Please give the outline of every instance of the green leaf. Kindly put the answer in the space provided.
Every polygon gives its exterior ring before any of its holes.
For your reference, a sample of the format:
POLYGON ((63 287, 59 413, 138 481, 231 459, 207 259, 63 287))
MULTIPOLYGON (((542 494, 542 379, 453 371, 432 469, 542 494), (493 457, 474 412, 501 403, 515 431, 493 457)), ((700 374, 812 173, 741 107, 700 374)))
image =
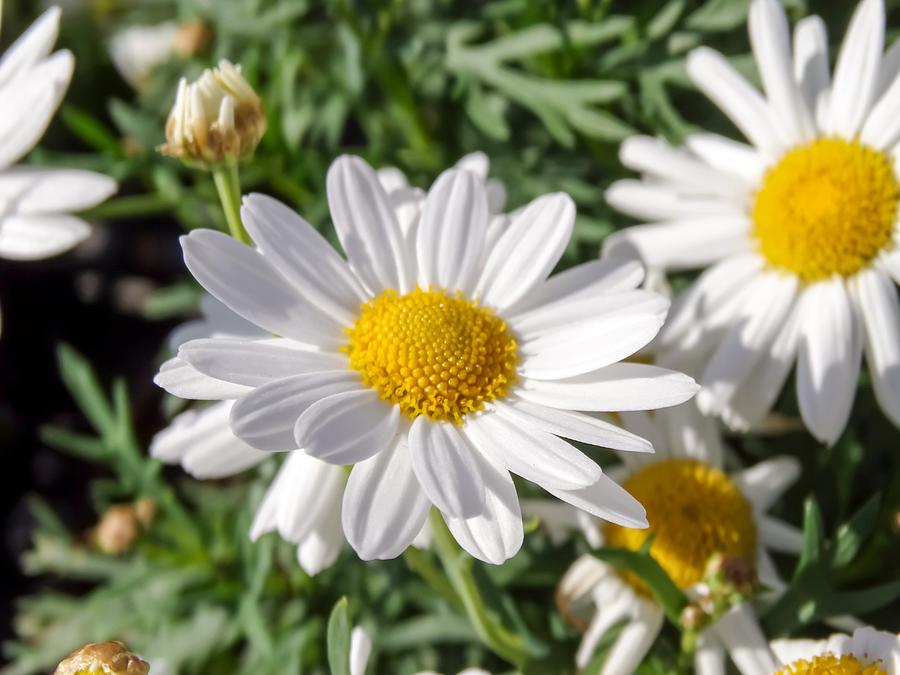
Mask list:
POLYGON ((99 151, 120 154, 121 148, 119 137, 105 126, 95 117, 89 113, 71 104, 65 104, 60 111, 60 117, 71 132, 77 136, 86 144, 99 151))
POLYGON ((471 120, 483 133, 496 140, 502 141, 509 140, 510 130, 505 118, 506 102, 501 96, 486 94, 477 86, 473 86, 469 90, 465 100, 465 109, 471 120))
POLYGON ((43 442, 50 446, 78 457, 92 461, 100 461, 108 458, 109 450, 102 440, 94 437, 76 433, 63 428, 48 425, 40 428, 40 437, 43 442))
POLYGON ((651 40, 657 40, 669 34, 684 10, 685 0, 670 0, 653 18, 648 24, 646 31, 647 37, 651 40))
POLYGON ((838 528, 833 545, 830 548, 831 565, 836 568, 849 564, 855 557, 863 543, 872 533, 877 523, 881 498, 880 493, 876 493, 855 513, 851 519, 838 528))
POLYGON ((828 593, 819 603, 817 616, 823 618, 840 615, 850 615, 855 616, 864 615, 892 604, 900 595, 900 580, 889 582, 863 590, 828 593))
POLYGON ((618 568, 632 572, 641 578, 665 612, 668 618, 673 624, 678 625, 681 613, 687 603, 687 599, 683 592, 678 588, 665 571, 647 552, 638 552, 616 548, 603 548, 591 552, 594 556, 618 568))
POLYGON ((822 518, 818 504, 814 497, 810 495, 805 502, 804 509, 803 547, 795 571, 795 578, 807 569, 818 565, 821 561, 823 556, 824 540, 822 518))
POLYGON ((66 343, 60 343, 57 348, 57 355, 61 378, 67 389, 91 424, 100 435, 105 436, 115 431, 116 421, 107 399, 96 377, 92 367, 86 359, 66 343))
POLYGON ((349 660, 351 640, 351 627, 349 617, 348 601, 346 597, 342 597, 335 605, 330 615, 327 630, 327 644, 328 662, 332 675, 350 675, 350 664, 349 660))

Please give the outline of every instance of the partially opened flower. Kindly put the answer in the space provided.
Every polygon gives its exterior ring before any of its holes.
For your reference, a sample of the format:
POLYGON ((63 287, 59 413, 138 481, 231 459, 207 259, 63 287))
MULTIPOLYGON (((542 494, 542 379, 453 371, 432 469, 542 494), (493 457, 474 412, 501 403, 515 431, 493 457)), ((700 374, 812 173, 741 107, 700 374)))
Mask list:
MULTIPOLYGON (((621 413, 624 427, 653 439, 655 455, 620 454, 625 464, 608 472, 645 505, 650 530, 635 530, 610 522, 601 531, 605 545, 637 551, 651 533, 655 537, 650 552, 679 588, 698 603, 699 620, 693 629, 700 629, 695 661, 697 675, 712 675, 725 672, 725 653, 729 654, 743 675, 770 673, 775 666, 749 601, 721 603, 716 596, 719 586, 743 598, 751 596, 757 581, 777 593, 785 588, 768 551, 798 553, 802 544, 802 534, 790 525, 765 513, 799 475, 799 463, 788 456, 763 461, 747 469, 724 473, 721 440, 708 441, 711 432, 702 430, 703 419, 690 404, 653 414, 638 412, 621 413), (710 579, 718 580, 712 589, 710 579)), ((602 675, 629 675, 642 661, 662 627, 665 614, 639 579, 586 554, 574 564, 561 583, 557 597, 562 613, 577 625, 586 620, 590 622, 577 656, 579 666, 584 666, 591 658, 602 638, 617 624, 626 621, 607 654, 602 675)))
MULTIPOLYGON (((161 461, 180 464, 191 475, 200 479, 220 478, 236 474, 275 457, 270 453, 253 448, 234 435, 228 423, 234 400, 248 391, 246 387, 206 377, 176 356, 165 363, 156 378, 157 383, 172 394, 187 399, 215 399, 208 405, 189 409, 176 416, 170 425, 155 436, 150 447, 151 454, 161 461)), ((340 520, 341 504, 348 474, 340 467, 317 460, 296 450, 284 461, 258 509, 249 534, 254 539, 274 530, 286 540, 296 544, 299 565, 311 576, 333 564, 343 547, 344 539, 340 520)), ((204 295, 200 300, 201 318, 181 325, 170 336, 169 345, 173 352, 191 339, 216 338, 263 340, 272 336, 233 312, 210 295, 204 295)), ((398 169, 383 169, 378 172, 379 179, 406 233, 415 230, 425 193, 409 184, 398 169)), ((463 158, 457 165, 470 171, 497 194, 503 194, 502 184, 488 179, 489 162, 481 152, 463 158)), ((427 542, 427 527, 422 530, 421 544, 427 542)), ((502 200, 495 200, 495 208, 502 208, 502 200)))
POLYGON ((894 149, 900 139, 900 45, 883 54, 885 22, 883 0, 865 0, 857 6, 831 77, 825 24, 817 17, 802 19, 791 37, 785 12, 777 0, 752 0, 748 29, 765 94, 752 87, 719 53, 702 47, 688 58, 688 72, 695 84, 736 124, 749 145, 706 132, 689 136, 684 150, 647 136, 628 139, 621 148, 622 163, 644 174, 642 179, 616 182, 606 194, 611 205, 650 224, 627 228, 608 239, 605 251, 637 250, 647 265, 672 270, 710 267, 677 301, 658 342, 661 358, 668 363, 690 361, 703 372, 698 400, 703 409, 744 430, 769 412, 796 360, 798 398, 804 422, 819 440, 833 443, 845 427, 855 397, 861 354, 865 350, 879 404, 896 424, 900 424, 900 315, 895 282, 900 281, 897 217, 900 192, 894 149))
POLYGON ((776 669, 774 675, 900 675, 900 635, 878 630, 871 627, 863 627, 854 631, 852 635, 836 634, 825 640, 814 640, 802 639, 773 641, 771 647, 783 667, 776 669))
POLYGON ((651 340, 664 319, 668 301, 636 287, 643 277, 639 264, 597 260, 548 279, 568 242, 574 222, 574 205, 565 194, 541 196, 521 211, 488 250, 485 245, 489 211, 483 182, 463 168, 444 172, 428 192, 412 237, 405 236, 375 172, 359 158, 341 157, 328 172, 328 193, 332 216, 347 262, 306 222, 278 201, 256 194, 245 199, 241 217, 257 248, 246 246, 218 232, 198 230, 183 238, 186 264, 202 286, 236 313, 277 337, 264 340, 194 340, 180 347, 178 358, 206 376, 247 388, 230 412, 234 434, 258 449, 281 452, 298 446, 311 456, 336 465, 353 465, 342 505, 343 528, 348 541, 364 559, 396 557, 422 529, 430 505, 436 505, 459 543, 475 557, 498 564, 518 552, 523 534, 519 504, 510 471, 537 483, 557 497, 607 519, 638 528, 646 524, 642 507, 563 437, 624 450, 649 451, 651 444, 621 429, 572 410, 637 410, 675 405, 693 396, 696 386, 690 378, 659 367, 618 362, 651 340))
POLYGON ((100 643, 91 643, 70 653, 56 668, 54 675, 148 675, 150 671, 148 664, 130 651, 122 642, 115 641, 100 643))
POLYGON ((0 57, 0 257, 15 260, 37 260, 62 253, 85 239, 91 228, 81 219, 68 213, 92 207, 110 196, 116 189, 116 183, 107 176, 83 170, 15 166, 41 139, 66 91, 73 72, 74 59, 67 49, 50 54, 58 34, 60 14, 59 8, 50 8, 0 57))
POLYGON ((253 153, 266 130, 267 122, 261 99, 243 76, 240 67, 222 59, 215 68, 205 70, 197 80, 189 83, 184 77, 179 83, 176 99, 166 124, 166 142, 158 149, 164 154, 181 159, 187 163, 209 168, 235 163, 253 153))

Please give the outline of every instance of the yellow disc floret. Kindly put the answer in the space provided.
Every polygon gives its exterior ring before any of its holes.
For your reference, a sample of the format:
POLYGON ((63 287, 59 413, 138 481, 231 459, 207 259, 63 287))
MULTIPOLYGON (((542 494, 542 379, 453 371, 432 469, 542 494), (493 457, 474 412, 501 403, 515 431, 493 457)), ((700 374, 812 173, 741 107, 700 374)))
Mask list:
POLYGON ((857 142, 834 138, 823 138, 809 144, 793 148, 766 174, 753 206, 752 216, 755 234, 762 254, 775 267, 792 272, 808 283, 834 275, 849 276, 866 267, 880 251, 891 244, 897 213, 900 189, 890 156, 857 142))
POLYGON ((364 382, 378 392, 381 398, 397 405, 411 419, 424 415, 434 420, 460 422, 466 414, 480 410, 486 402, 504 397, 515 378, 517 359, 517 345, 505 322, 491 311, 459 293, 452 295, 440 290, 417 290, 402 295, 390 289, 364 305, 356 322, 349 332, 349 343, 345 348, 352 368, 360 373, 364 382))
MULTIPOLYGON (((665 570, 679 588, 686 588, 702 580, 711 557, 716 556, 741 558, 752 564, 755 559, 756 531, 751 507, 732 480, 720 470, 695 460, 674 459, 658 462, 645 467, 626 480, 623 485, 646 509, 649 529, 638 530, 610 524, 605 528, 606 542, 609 546, 638 551, 649 534, 655 537, 649 553, 665 570)), ((639 588, 644 588, 633 579, 626 577, 639 588)))
POLYGON ((778 670, 772 675, 887 675, 886 671, 877 664, 860 661, 857 657, 850 655, 837 656, 830 654, 825 655, 816 656, 809 660, 802 659, 794 662, 784 668, 778 670))

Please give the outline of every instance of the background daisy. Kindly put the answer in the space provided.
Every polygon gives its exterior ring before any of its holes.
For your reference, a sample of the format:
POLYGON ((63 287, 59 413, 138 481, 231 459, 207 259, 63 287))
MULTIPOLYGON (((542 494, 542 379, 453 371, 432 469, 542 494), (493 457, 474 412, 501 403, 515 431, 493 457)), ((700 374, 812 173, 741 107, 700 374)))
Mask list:
MULTIPOLYGON (((600 532, 601 544, 638 551, 649 533, 656 536, 650 552, 684 593, 701 603, 709 591, 704 581, 715 555, 734 561, 776 594, 785 588, 768 551, 798 553, 802 545, 802 534, 791 525, 765 513, 799 476, 799 463, 789 456, 776 457, 735 472, 724 474, 721 439, 708 443, 703 440, 715 436, 705 425, 707 421, 689 404, 653 414, 634 412, 620 414, 625 428, 654 440, 655 455, 621 454, 624 464, 607 472, 645 504, 650 527, 646 532, 608 523, 600 532)), ((577 656, 579 667, 587 665, 601 640, 617 623, 626 622, 610 648, 601 671, 604 675, 629 675, 643 660, 663 626, 664 612, 638 580, 587 554, 576 562, 560 583, 557 599, 563 614, 579 624, 586 616, 591 618, 577 656), (588 609, 585 599, 590 597, 594 606, 588 609)), ((694 659, 697 675, 711 675, 724 672, 727 652, 743 675, 768 675, 775 666, 751 602, 736 605, 701 633, 694 659)))
POLYGON ((826 640, 786 639, 773 641, 771 647, 783 667, 776 670, 774 675, 827 675, 831 673, 857 673, 861 675, 897 675, 900 671, 900 635, 878 630, 871 627, 862 627, 854 631, 852 635, 836 634, 826 640))
POLYGON ((706 412, 719 414, 735 428, 745 429, 759 421, 770 409, 796 360, 799 406, 806 425, 819 440, 832 444, 845 427, 855 395, 861 354, 865 350, 878 400, 888 416, 900 425, 900 315, 894 282, 900 278, 896 220, 900 191, 893 154, 900 135, 900 93, 896 49, 884 55, 884 8, 881 0, 865 0, 857 7, 831 75, 828 68, 828 44, 823 22, 816 16, 800 21, 791 40, 786 16, 778 0, 753 0, 749 22, 751 42, 765 94, 756 91, 719 53, 700 47, 687 59, 691 80, 734 122, 749 144, 705 132, 689 136, 683 149, 674 149, 662 140, 644 137, 629 138, 620 148, 623 164, 644 174, 642 179, 616 182, 607 192, 607 200, 617 208, 650 224, 625 229, 606 240, 606 252, 635 250, 649 266, 673 270, 710 267, 677 301, 657 344, 662 362, 690 361, 703 371, 699 403, 706 412))
POLYGON ((108 198, 116 189, 116 182, 104 175, 84 170, 45 168, 15 165, 41 140, 68 87, 74 68, 74 58, 67 49, 50 54, 58 34, 61 11, 56 7, 46 10, 9 48, 0 59, 0 257, 12 260, 34 260, 53 256, 66 251, 86 238, 90 232, 89 224, 68 213, 92 207, 108 198))

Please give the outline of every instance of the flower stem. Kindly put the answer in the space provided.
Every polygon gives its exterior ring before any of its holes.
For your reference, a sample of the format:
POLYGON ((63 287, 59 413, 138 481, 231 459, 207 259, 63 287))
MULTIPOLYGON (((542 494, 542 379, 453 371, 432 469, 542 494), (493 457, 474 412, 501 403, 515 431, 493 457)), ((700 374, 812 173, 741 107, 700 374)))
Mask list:
POLYGON ((236 164, 230 164, 212 170, 214 180, 219 196, 230 234, 235 239, 244 243, 250 243, 249 237, 241 222, 240 214, 241 192, 238 170, 236 164))
POLYGON ((458 596, 467 615, 476 633, 485 645, 498 655, 519 668, 529 660, 529 653, 521 637, 507 630, 493 614, 486 608, 472 571, 473 559, 461 550, 437 510, 432 509, 429 519, 435 550, 451 585, 458 596))

